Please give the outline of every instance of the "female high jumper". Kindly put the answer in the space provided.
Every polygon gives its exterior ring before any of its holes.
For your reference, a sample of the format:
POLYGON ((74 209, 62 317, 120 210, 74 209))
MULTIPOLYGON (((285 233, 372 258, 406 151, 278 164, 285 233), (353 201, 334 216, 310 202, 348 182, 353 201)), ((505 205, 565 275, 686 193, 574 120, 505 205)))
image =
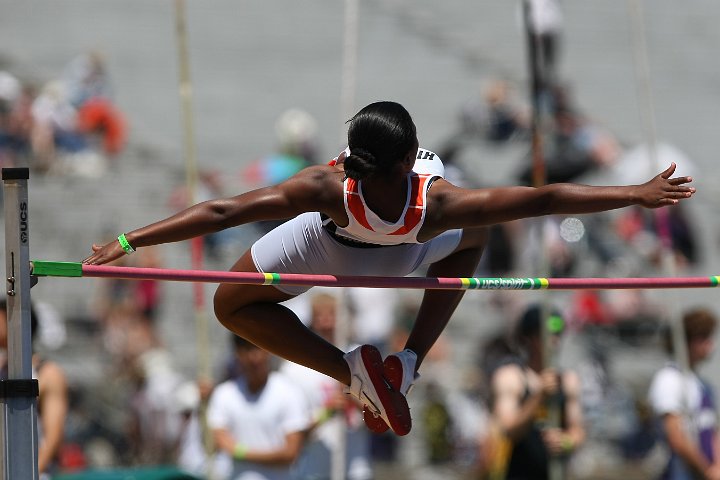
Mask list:
MULTIPOLYGON (((382 101, 365 106, 348 123, 348 148, 327 165, 308 167, 280 184, 250 191, 233 197, 202 202, 165 219, 123 234, 104 246, 92 245, 93 253, 82 262, 97 265, 111 262, 141 247, 181 241, 256 221, 290 219, 258 240, 233 266, 232 271, 346 275, 405 276, 426 264, 428 277, 472 277, 477 267, 486 241, 486 225, 551 214, 581 214, 605 211, 635 205, 651 208, 673 205, 694 195, 690 177, 673 177, 675 164, 642 185, 612 186, 590 186, 575 184, 551 184, 540 187, 460 188, 445 180, 442 162, 433 152, 419 147, 415 124, 406 109, 396 102, 382 101)), ((426 290, 415 323, 403 351, 383 359, 377 347, 365 344, 347 353, 309 331, 291 310, 279 304, 309 289, 309 287, 220 284, 213 299, 216 316, 228 330, 281 357, 323 373, 346 385, 347 391, 369 407, 365 417, 368 427, 378 432, 390 427, 397 435, 406 435, 412 427, 406 395, 424 358, 445 327, 465 292, 461 290, 426 290)))

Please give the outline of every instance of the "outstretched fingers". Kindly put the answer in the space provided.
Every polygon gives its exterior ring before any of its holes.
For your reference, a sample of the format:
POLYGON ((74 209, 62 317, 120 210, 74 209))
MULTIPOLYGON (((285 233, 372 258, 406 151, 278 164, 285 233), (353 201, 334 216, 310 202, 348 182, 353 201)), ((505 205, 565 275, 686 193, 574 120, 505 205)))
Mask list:
MULTIPOLYGON (((667 191, 677 196, 677 198, 686 198, 692 196, 696 191, 695 187, 693 187, 683 184, 689 182, 681 182, 680 184, 669 181, 670 185, 667 190, 667 191)), ((684 178, 689 178, 688 176, 684 178)))
POLYGON ((83 264, 100 265, 108 263, 117 259, 126 254, 118 242, 112 242, 103 246, 95 244, 92 245, 93 253, 82 261, 83 264))
POLYGON ((683 176, 672 178, 670 178, 676 169, 676 165, 673 161, 668 169, 665 170, 660 176, 666 180, 665 197, 668 199, 675 200, 671 203, 676 203, 682 199, 691 197, 695 193, 696 189, 693 187, 686 185, 692 182, 692 177, 688 176, 683 176))
POLYGON ((673 192, 668 192, 666 195, 668 198, 679 199, 689 198, 693 193, 693 191, 671 191, 673 192))
POLYGON ((672 185, 680 185, 688 183, 691 183, 693 179, 689 176, 685 176, 681 177, 677 177, 668 179, 668 182, 672 185))
POLYGON ((673 162, 671 162, 670 167, 660 174, 662 178, 669 179, 675 171, 676 169, 676 164, 673 162))

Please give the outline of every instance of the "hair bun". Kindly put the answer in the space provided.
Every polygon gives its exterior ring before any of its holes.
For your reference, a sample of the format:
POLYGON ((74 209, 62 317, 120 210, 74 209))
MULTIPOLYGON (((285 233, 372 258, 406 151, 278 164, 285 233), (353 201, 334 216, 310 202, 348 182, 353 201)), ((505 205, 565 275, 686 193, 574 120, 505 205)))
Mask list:
POLYGON ((370 152, 361 148, 351 149, 350 155, 344 160, 344 167, 347 177, 357 180, 361 180, 374 174, 378 171, 377 158, 370 152))

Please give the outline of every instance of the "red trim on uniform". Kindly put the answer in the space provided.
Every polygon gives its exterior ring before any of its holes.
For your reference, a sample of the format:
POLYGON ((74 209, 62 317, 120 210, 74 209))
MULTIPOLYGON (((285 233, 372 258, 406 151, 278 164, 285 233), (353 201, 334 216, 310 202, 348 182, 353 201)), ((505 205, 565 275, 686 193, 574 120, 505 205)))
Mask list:
POLYGON ((404 225, 394 232, 389 233, 389 235, 405 235, 418 225, 422 219, 424 202, 423 204, 424 190, 427 182, 431 176, 427 175, 415 175, 411 177, 411 190, 410 203, 404 217, 404 225))
POLYGON ((370 226, 365 213, 365 208, 359 193, 359 182, 353 179, 349 178, 347 180, 347 189, 346 198, 348 207, 352 216, 365 228, 371 231, 375 230, 370 226))
MULTIPOLYGON (((428 182, 435 176, 428 174, 415 174, 410 177, 410 194, 408 207, 402 219, 403 225, 394 231, 385 235, 393 235, 398 236, 405 235, 412 231, 422 221, 424 212, 424 202, 425 192, 428 182)), ((349 214, 364 228, 372 232, 376 232, 369 223, 367 219, 364 203, 362 201, 359 190, 359 182, 348 177, 346 185, 347 190, 345 195, 349 214)))

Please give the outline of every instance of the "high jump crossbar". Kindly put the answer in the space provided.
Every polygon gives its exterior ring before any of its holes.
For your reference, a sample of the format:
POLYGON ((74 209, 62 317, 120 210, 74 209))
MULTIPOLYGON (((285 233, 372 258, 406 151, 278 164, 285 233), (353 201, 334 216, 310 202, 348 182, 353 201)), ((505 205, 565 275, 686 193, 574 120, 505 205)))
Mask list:
POLYGON ((535 290, 612 289, 652 289, 707 288, 720 286, 720 276, 624 278, 499 278, 397 277, 314 275, 305 274, 210 271, 92 265, 83 264, 79 262, 60 262, 35 260, 30 263, 32 276, 116 278, 123 279, 242 284, 343 287, 465 290, 535 290))

